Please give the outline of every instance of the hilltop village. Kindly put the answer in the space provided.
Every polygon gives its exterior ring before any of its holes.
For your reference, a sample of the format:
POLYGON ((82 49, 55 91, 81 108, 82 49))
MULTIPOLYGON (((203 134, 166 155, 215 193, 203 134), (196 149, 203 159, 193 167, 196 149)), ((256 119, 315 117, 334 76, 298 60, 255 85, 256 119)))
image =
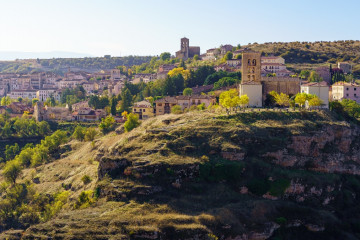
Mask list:
POLYGON ((0 95, 2 99, 1 113, 9 113, 12 117, 21 116, 25 112, 39 120, 66 121, 98 121, 110 114, 118 121, 123 121, 122 111, 135 112, 142 120, 150 117, 170 113, 173 106, 180 106, 182 112, 188 110, 193 106, 202 105, 206 108, 218 104, 221 93, 230 89, 236 89, 239 97, 246 95, 248 99, 243 103, 232 104, 227 107, 252 107, 259 108, 275 106, 282 107, 296 106, 301 107, 329 108, 329 101, 352 100, 359 103, 360 89, 354 78, 350 78, 353 66, 348 62, 338 62, 336 66, 318 67, 314 70, 306 70, 296 73, 287 69, 285 59, 281 57, 262 53, 238 46, 223 45, 219 48, 209 49, 202 55, 198 46, 190 46, 189 39, 183 37, 180 41, 180 50, 173 56, 168 53, 163 53, 159 58, 165 60, 151 73, 133 73, 132 69, 121 66, 115 69, 107 69, 93 73, 71 71, 70 67, 63 76, 49 72, 39 72, 27 74, 7 73, 0 73, 0 95), (158 85, 161 80, 163 85, 161 90, 157 92, 149 88, 158 85), (132 96, 124 95, 124 89, 129 89, 132 96), (170 84, 176 85, 173 89, 165 85, 170 84), (302 98, 294 99, 302 92, 302 98), (312 96, 317 97, 311 101, 312 96), (175 77, 181 76, 180 80, 175 77))

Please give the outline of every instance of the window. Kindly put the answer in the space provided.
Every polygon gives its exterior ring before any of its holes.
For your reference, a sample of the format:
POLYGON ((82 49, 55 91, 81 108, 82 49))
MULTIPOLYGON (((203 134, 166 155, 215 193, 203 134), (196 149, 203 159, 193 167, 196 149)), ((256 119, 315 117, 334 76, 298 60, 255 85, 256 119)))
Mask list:
POLYGON ((354 93, 354 97, 357 97, 356 93, 355 95, 354 93))
POLYGON ((354 92, 355 91, 358 89, 354 88, 354 92))
POLYGON ((350 94, 346 94, 347 98, 349 95, 350 94))
POLYGON ((248 65, 252 64, 251 63, 251 60, 249 58, 248 60, 248 65))
POLYGON ((349 89, 350 88, 346 88, 347 92, 349 89))
POLYGON ((256 65, 256 59, 252 59, 254 60, 252 62, 255 67, 256 65))
POLYGON ((145 112, 145 109, 143 109, 143 112, 145 112))
POLYGON ((162 106, 161 102, 160 104, 159 102, 158 106, 162 106))

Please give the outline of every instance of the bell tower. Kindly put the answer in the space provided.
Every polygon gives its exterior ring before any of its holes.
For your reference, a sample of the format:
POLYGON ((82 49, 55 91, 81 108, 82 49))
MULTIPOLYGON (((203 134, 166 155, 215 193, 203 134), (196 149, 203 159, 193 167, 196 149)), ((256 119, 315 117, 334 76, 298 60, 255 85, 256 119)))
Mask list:
POLYGON ((247 50, 242 53, 242 82, 247 82, 251 81, 258 82, 260 83, 261 79, 261 53, 252 51, 251 50, 247 50))
POLYGON ((188 59, 189 55, 189 39, 185 37, 181 39, 181 47, 180 49, 182 50, 179 50, 183 53, 184 59, 188 59))

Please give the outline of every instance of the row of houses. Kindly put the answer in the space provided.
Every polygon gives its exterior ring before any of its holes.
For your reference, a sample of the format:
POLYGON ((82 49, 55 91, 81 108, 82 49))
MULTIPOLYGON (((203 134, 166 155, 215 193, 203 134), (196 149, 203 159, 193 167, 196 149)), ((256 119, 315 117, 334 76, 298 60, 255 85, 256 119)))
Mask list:
POLYGON ((37 102, 34 107, 33 117, 38 121, 84 121, 82 122, 98 121, 107 116, 106 110, 100 109, 93 109, 87 106, 80 106, 76 108, 71 112, 68 107, 50 107, 46 106, 41 102, 37 102))
POLYGON ((138 118, 144 120, 152 117, 171 113, 171 108, 176 105, 180 106, 182 110, 189 109, 193 106, 197 106, 203 103, 207 108, 211 104, 215 104, 217 99, 213 96, 203 95, 196 95, 186 96, 180 95, 182 96, 174 96, 176 97, 167 96, 161 99, 155 100, 153 104, 152 104, 147 101, 142 101, 135 103, 132 109, 132 112, 137 114, 140 117, 138 118))

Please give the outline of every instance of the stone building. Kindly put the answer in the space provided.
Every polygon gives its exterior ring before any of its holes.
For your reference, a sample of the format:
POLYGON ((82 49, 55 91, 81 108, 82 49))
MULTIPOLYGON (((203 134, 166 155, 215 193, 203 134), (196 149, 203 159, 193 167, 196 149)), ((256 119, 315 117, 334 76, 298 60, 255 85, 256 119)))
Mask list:
POLYGON ((261 53, 249 50, 242 52, 242 81, 245 82, 252 81, 256 82, 260 82, 261 80, 261 53))
POLYGON ((217 99, 213 96, 203 95, 193 95, 191 96, 182 96, 170 97, 168 96, 161 99, 159 99, 155 101, 155 108, 156 116, 161 115, 167 114, 171 113, 171 107, 178 105, 184 110, 186 108, 190 108, 190 107, 195 105, 196 106, 201 104, 205 104, 205 107, 207 107, 211 104, 215 104, 217 99))
POLYGON ((176 58, 182 59, 185 60, 189 58, 193 58, 196 55, 200 55, 200 47, 196 46, 189 46, 189 39, 184 37, 184 38, 181 39, 181 45, 180 50, 176 52, 176 58))
POLYGON ((319 67, 315 69, 315 70, 322 79, 328 83, 332 82, 331 81, 331 75, 330 68, 325 66, 326 67, 319 67))
POLYGON ((43 106, 45 105, 41 102, 37 102, 34 107, 34 111, 33 116, 36 120, 37 121, 58 121, 71 120, 70 110, 66 107, 51 107, 43 106))
MULTIPOLYGON (((239 95, 248 95, 250 103, 252 103, 248 105, 259 107, 263 106, 268 94, 272 91, 279 93, 284 93, 288 95, 294 95, 300 92, 300 88, 301 80, 297 78, 285 77, 261 77, 261 70, 262 66, 261 61, 261 54, 257 52, 247 50, 242 52, 242 82, 239 86, 239 95), (260 97, 262 99, 262 103, 260 105, 259 101, 260 97)), ((267 59, 267 61, 279 61, 278 57, 273 59, 267 59)), ((271 63, 265 63, 268 64, 283 64, 278 62, 271 63)))
POLYGON ((342 70, 343 72, 343 73, 347 74, 351 73, 352 68, 350 63, 346 62, 338 62, 338 68, 342 70))

